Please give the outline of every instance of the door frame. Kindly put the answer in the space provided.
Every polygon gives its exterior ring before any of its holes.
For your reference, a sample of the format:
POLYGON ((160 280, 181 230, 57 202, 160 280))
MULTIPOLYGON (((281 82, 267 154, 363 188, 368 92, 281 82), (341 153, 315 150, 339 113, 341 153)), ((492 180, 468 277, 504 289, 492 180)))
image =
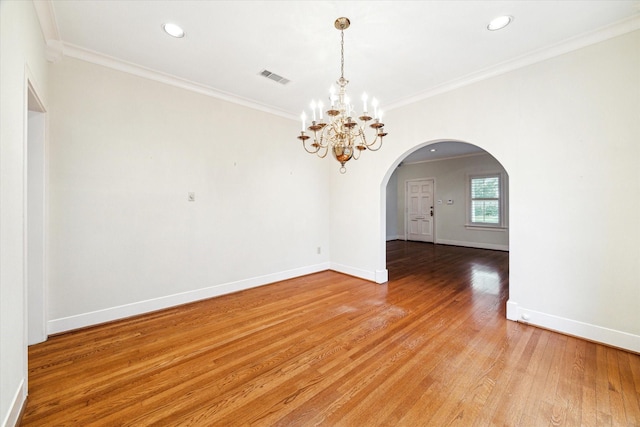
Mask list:
POLYGON ((409 199, 408 197, 409 185, 411 182, 426 181, 432 181, 433 195, 432 202, 434 203, 433 208, 434 215, 432 221, 432 230, 433 242, 429 242, 435 244, 436 244, 436 205, 435 201, 436 191, 436 181, 435 177, 427 177, 423 178, 414 178, 405 180, 404 187, 404 240, 408 242, 409 228, 409 199))
POLYGON ((23 236, 24 246, 24 289, 25 343, 29 345, 48 340, 47 323, 48 257, 48 163, 49 159, 48 138, 48 114, 33 75, 27 67, 25 73, 24 146, 24 224, 23 236), (34 276, 41 279, 36 284, 33 280, 34 276))

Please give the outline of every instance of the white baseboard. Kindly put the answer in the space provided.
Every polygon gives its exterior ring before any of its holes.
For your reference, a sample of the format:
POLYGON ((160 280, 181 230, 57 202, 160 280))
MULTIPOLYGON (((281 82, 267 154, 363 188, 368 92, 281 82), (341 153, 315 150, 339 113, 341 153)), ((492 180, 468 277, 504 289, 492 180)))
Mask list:
POLYGON ((518 321, 518 304, 509 300, 508 299, 506 306, 506 316, 508 320, 517 321, 518 321))
POLYGON ((458 246, 474 248, 496 250, 505 251, 509 251, 509 246, 507 245, 487 243, 474 242, 460 241, 441 239, 436 239, 436 244, 440 244, 458 246))
POLYGON ((591 324, 565 318, 520 307, 517 303, 509 301, 507 304, 507 319, 537 326, 572 336, 578 337, 638 353, 640 353, 640 336, 591 324))
POLYGON ((64 332, 108 322, 146 313, 210 298, 297 277, 322 271, 329 269, 329 262, 276 273, 218 285, 186 292, 109 308, 67 317, 50 320, 48 324, 48 333, 52 334, 64 332))
POLYGON ((364 270, 357 268, 336 263, 331 263, 330 268, 331 270, 366 280, 378 283, 376 280, 376 272, 374 271, 364 270))
POLYGON ((386 241, 401 240, 405 240, 405 239, 404 235, 398 235, 394 236, 388 236, 386 237, 386 241))
POLYGON ((375 282, 379 284, 382 284, 388 282, 388 271, 389 270, 386 269, 382 270, 376 270, 375 273, 375 282))
POLYGON ((335 263, 331 263, 330 269, 337 272, 352 276, 380 284, 386 283, 388 280, 388 271, 387 269, 371 271, 357 268, 341 264, 335 263))
POLYGON ((25 381, 26 380, 22 379, 15 393, 6 416, 2 423, 2 427, 13 427, 18 425, 19 418, 25 402, 26 401, 27 391, 25 385, 25 381))

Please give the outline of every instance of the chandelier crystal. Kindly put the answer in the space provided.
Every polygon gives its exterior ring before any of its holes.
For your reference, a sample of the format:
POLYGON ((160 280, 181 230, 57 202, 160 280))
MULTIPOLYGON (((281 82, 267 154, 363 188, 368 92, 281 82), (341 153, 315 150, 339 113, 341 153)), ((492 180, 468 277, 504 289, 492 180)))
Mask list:
POLYGON ((383 137, 387 135, 382 122, 382 112, 378 108, 378 102, 374 97, 371 102, 373 117, 368 110, 368 98, 366 94, 362 95, 363 113, 358 117, 359 123, 352 118, 355 113, 354 108, 345 91, 349 81, 344 78, 344 32, 350 25, 349 19, 345 17, 337 18, 334 25, 341 33, 341 74, 336 83, 338 87, 338 94, 332 87, 330 91, 329 102, 330 107, 326 112, 328 122, 325 122, 323 114, 324 103, 312 101, 310 105, 311 113, 311 125, 306 127, 307 117, 304 111, 301 116, 302 124, 301 134, 296 138, 302 141, 303 147, 308 153, 316 154, 323 159, 330 150, 341 165, 340 172, 346 173, 345 163, 351 159, 358 159, 362 151, 367 150, 376 151, 381 148, 383 137), (368 142, 365 132, 367 124, 371 129, 368 142), (308 143, 313 133, 313 142, 308 143), (309 135, 305 134, 305 130, 309 130, 309 135))

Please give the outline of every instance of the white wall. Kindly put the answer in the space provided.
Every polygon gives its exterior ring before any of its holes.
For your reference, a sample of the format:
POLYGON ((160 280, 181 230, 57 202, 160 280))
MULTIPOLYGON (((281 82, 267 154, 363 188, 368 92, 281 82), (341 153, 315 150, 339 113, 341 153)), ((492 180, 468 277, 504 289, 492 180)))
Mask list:
POLYGON ((363 277, 372 277, 384 269, 384 200, 386 180, 402 158, 428 141, 448 139, 472 143, 491 153, 507 169, 510 187, 510 294, 508 317, 515 320, 527 316, 531 323, 640 352, 640 224, 637 219, 640 202, 640 32, 636 31, 388 112, 385 119, 388 135, 381 151, 365 157, 349 167, 347 174, 332 176, 331 209, 332 265, 347 266, 349 271, 361 271, 363 277), (539 203, 549 207, 532 215, 532 207, 539 203), (356 217, 357 221, 337 221, 356 217), (346 188, 359 191, 341 191, 346 188))
MULTIPOLYGON (((508 229, 503 228, 492 230, 467 228, 467 183, 468 175, 473 174, 492 173, 496 172, 505 174, 505 181, 504 185, 506 205, 505 219, 508 225, 508 179, 502 166, 490 154, 483 154, 456 158, 410 164, 405 163, 400 167, 396 169, 397 181, 397 192, 398 196, 395 202, 397 221, 397 229, 404 239, 406 216, 406 181, 424 178, 433 178, 435 182, 434 205, 435 233, 436 243, 500 250, 508 250, 509 240, 508 229), (447 204, 446 200, 452 200, 454 204, 447 204), (442 200, 442 205, 436 202, 442 200)), ((387 204, 391 203, 387 197, 387 204)))
POLYGON ((293 121, 75 59, 66 58, 51 66, 51 102, 50 301, 50 332, 61 331, 326 269, 329 257, 327 165, 300 149, 293 121), (188 192, 195 192, 195 202, 187 201, 188 192))
POLYGON ((26 167, 27 75, 36 86, 43 101, 46 97, 47 81, 43 39, 32 2, 19 1, 1 1, 0 7, 0 229, 0 425, 14 425, 27 393, 27 354, 25 312, 26 297, 25 282, 25 239, 26 167))

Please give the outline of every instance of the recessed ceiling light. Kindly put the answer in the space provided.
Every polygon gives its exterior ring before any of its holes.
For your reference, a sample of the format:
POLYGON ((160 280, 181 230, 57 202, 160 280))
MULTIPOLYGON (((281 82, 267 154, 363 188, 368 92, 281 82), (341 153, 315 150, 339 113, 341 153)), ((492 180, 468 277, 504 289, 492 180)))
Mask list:
POLYGON ((495 18, 488 24, 487 29, 490 31, 494 31, 499 30, 505 27, 510 24, 513 20, 514 19, 512 16, 504 15, 505 16, 500 16, 495 18))
POLYGON ((183 29, 177 25, 172 23, 164 23, 163 26, 164 31, 171 36, 177 38, 181 38, 185 36, 185 33, 183 29))
POLYGON ((432 148, 431 147, 430 152, 435 152, 438 150, 434 148, 432 148))

